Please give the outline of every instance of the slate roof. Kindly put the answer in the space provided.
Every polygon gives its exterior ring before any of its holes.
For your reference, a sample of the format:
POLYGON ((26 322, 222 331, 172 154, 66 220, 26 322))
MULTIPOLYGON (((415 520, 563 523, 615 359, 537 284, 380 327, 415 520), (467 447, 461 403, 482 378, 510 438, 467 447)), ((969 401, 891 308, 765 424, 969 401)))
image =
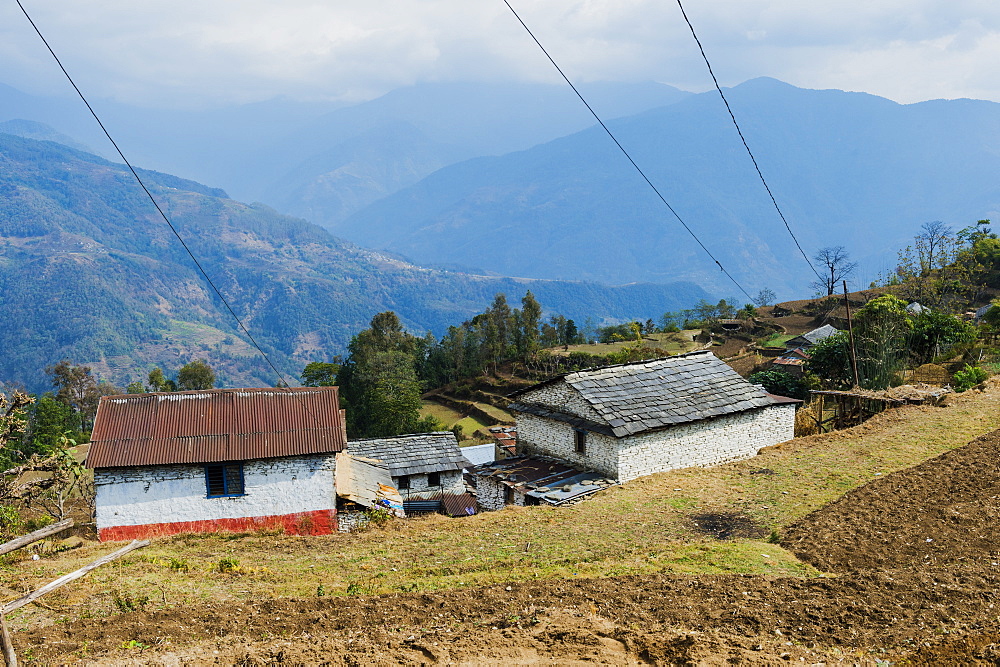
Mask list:
POLYGON ((569 373, 512 394, 518 400, 510 406, 511 410, 543 416, 567 422, 579 427, 622 437, 682 424, 774 405, 776 401, 736 373, 732 368, 707 351, 699 351, 666 358, 618 365, 569 373), (607 424, 599 424, 568 413, 557 407, 531 401, 532 391, 563 380, 575 390, 601 415, 607 424))
POLYGON ((792 348, 798 347, 804 344, 810 346, 817 344, 823 340, 840 332, 841 331, 829 324, 827 324, 801 335, 786 342, 786 346, 792 348))
POLYGON ((349 453, 356 455, 380 460, 387 464, 391 475, 395 477, 403 475, 418 474, 462 469, 473 466, 461 453, 456 437, 452 432, 436 432, 430 433, 349 441, 346 446, 349 453))

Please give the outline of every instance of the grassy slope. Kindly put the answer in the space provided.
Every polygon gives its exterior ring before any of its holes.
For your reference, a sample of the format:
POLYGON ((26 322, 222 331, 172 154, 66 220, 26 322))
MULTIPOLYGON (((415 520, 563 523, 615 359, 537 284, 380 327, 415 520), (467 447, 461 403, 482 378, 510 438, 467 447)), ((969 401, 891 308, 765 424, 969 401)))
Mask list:
MULTIPOLYGON (((947 409, 914 407, 891 411, 856 429, 793 441, 748 460, 711 468, 686 469, 643 478, 571 508, 517 508, 460 519, 433 517, 409 520, 362 533, 315 538, 256 535, 228 536, 182 536, 160 540, 134 557, 97 571, 45 599, 48 608, 27 607, 12 614, 13 626, 20 627, 86 615, 111 615, 121 610, 121 600, 143 600, 154 607, 179 605, 204 598, 261 600, 275 596, 316 596, 320 586, 325 594, 365 593, 450 588, 500 581, 605 576, 658 571, 685 573, 739 572, 814 576, 818 574, 766 539, 713 540, 696 533, 690 515, 705 512, 741 512, 754 518, 766 536, 874 477, 912 465, 963 444, 982 433, 1000 427, 1000 389, 962 395, 947 409), (237 557, 246 570, 233 574, 213 572, 221 557, 237 557), (170 568, 171 559, 187 565, 188 572, 170 568)), ((10 598, 114 549, 114 545, 88 545, 82 549, 4 567, 0 579, 10 598)))

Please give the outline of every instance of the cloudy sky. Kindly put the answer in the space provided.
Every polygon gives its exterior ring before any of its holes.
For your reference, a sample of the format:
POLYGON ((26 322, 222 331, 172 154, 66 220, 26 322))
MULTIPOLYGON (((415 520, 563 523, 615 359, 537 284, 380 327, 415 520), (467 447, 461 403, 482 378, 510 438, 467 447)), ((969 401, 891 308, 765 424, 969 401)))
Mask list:
MULTIPOLYGON (((284 0, 280 2, 253 0, 89 0, 21 0, 81 86, 91 95, 151 106, 214 106, 276 97, 364 100, 401 86, 424 81, 463 80, 560 81, 501 0, 284 0)), ((906 103, 935 98, 972 97, 1000 102, 1000 2, 993 0, 690 0, 685 6, 724 86, 759 76, 771 76, 801 87, 866 91, 906 103)), ((699 92, 712 85, 677 7, 672 0, 510 0, 512 4, 573 80, 584 81, 613 80, 654 80, 699 92)), ((0 81, 34 93, 64 93, 66 84, 15 3, 3 3, 0 13, 0 81)))

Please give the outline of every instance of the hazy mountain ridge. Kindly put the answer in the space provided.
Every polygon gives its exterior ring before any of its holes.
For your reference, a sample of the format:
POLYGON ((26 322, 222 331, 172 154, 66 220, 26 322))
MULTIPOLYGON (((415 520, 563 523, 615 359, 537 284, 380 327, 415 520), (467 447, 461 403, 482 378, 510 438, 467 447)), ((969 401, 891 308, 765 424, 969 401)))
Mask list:
MULTIPOLYGON (((175 368, 192 358, 207 358, 227 385, 269 385, 277 381, 260 357, 246 343, 173 236, 124 167, 58 144, 0 134, 0 314, 7 325, 0 330, 0 381, 21 382, 35 389, 44 388, 43 367, 65 357, 96 366, 103 375, 121 384, 144 376, 153 362, 175 368)), ((394 309, 413 332, 440 331, 485 308, 496 292, 505 291, 513 302, 530 287, 548 310, 577 318, 655 317, 665 311, 682 308, 707 295, 695 285, 629 285, 610 289, 599 285, 465 275, 423 268, 338 240, 310 222, 284 216, 263 205, 247 205, 224 197, 222 191, 169 175, 144 170, 146 183, 244 322, 282 371, 294 378, 305 362, 337 354, 377 311, 394 309)))
MULTIPOLYGON (((934 101, 905 106, 867 94, 799 89, 771 79, 757 79, 727 92, 741 125, 780 205, 807 252, 829 245, 844 245, 865 264, 889 263, 924 222, 938 219, 961 227, 1000 211, 1000 193, 993 178, 1000 164, 1000 104, 970 100, 934 101)), ((500 157, 482 157, 446 167, 410 187, 370 205, 338 227, 352 241, 397 252, 420 263, 459 263, 466 247, 508 247, 517 251, 500 254, 492 267, 501 273, 558 279, 572 277, 605 282, 695 280, 716 291, 733 289, 598 127, 500 157)), ((767 284, 785 294, 803 289, 812 276, 788 235, 759 179, 716 92, 687 97, 669 106, 614 121, 609 125, 670 203, 728 269, 752 290, 767 284)))

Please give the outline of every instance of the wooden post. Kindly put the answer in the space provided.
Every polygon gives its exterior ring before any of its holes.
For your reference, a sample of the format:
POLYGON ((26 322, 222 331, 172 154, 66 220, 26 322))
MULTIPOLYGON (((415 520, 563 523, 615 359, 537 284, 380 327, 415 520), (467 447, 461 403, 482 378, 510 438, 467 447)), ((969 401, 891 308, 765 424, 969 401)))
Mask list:
POLYGON ((135 540, 130 544, 87 565, 73 572, 63 576, 28 594, 3 606, 0 610, 0 616, 4 616, 17 609, 34 601, 48 593, 53 591, 73 581, 82 577, 91 571, 120 557, 131 551, 150 545, 148 540, 135 540))
POLYGON ((5 663, 7 667, 17 667, 18 663, 9 632, 5 615, 0 615, 0 647, 2 650, 5 663))
POLYGON ((74 525, 73 519, 66 519, 5 543, 0 546, 0 555, 8 553, 21 548, 39 540, 67 529, 74 525))
POLYGON ((860 387, 858 368, 857 363, 855 342, 851 318, 849 301, 846 280, 843 280, 843 286, 848 327, 852 366, 854 378, 854 385, 856 388, 860 387))

